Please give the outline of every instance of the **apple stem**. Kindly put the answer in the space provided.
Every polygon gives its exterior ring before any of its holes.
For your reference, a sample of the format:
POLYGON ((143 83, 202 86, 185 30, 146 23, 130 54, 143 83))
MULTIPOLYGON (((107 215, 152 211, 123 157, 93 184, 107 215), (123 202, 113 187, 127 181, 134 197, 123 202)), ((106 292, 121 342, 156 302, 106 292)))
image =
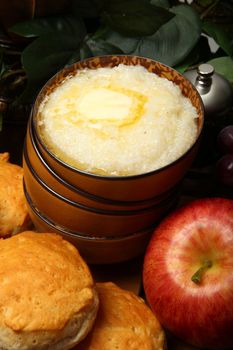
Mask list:
POLYGON ((204 273, 207 269, 212 267, 212 265, 213 265, 211 260, 204 260, 203 265, 195 272, 191 278, 192 281, 197 284, 200 284, 202 277, 204 273))

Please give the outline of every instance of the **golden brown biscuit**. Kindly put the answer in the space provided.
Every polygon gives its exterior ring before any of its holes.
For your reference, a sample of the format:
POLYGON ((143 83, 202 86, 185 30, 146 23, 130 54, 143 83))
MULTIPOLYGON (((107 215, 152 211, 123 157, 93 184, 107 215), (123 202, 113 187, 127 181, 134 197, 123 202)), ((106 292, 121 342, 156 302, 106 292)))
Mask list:
POLYGON ((0 161, 3 161, 8 162, 10 157, 10 156, 8 152, 3 152, 5 153, 0 153, 0 161))
POLYGON ((9 350, 61 350, 70 349, 86 336, 90 330, 95 319, 98 307, 98 297, 92 277, 88 267, 79 254, 76 248, 58 235, 46 233, 35 233, 30 230, 0 241, 0 277, 0 349, 9 350))
POLYGON ((97 289, 99 296, 100 303, 96 321, 92 330, 89 334, 79 345, 73 349, 78 350, 161 350, 165 348, 165 337, 164 332, 158 321, 152 312, 142 299, 137 296, 133 293, 122 289, 112 283, 97 283, 97 289))
POLYGON ((0 236, 11 235, 19 232, 25 229, 29 223, 29 217, 27 209, 26 202, 23 190, 23 170, 20 166, 13 164, 9 163, 9 154, 8 152, 0 154, 0 236))

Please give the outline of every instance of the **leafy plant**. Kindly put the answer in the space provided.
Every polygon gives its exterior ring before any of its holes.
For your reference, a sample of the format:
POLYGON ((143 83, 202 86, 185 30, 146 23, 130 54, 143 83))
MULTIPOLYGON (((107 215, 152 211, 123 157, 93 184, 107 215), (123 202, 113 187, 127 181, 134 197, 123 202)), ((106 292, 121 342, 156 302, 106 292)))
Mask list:
MULTIPOLYGON (((210 61, 217 71, 224 75, 232 82, 233 62, 232 58, 233 52, 233 0, 200 0, 192 1, 190 5, 188 1, 148 0, 73 0, 67 13, 46 18, 35 18, 31 20, 15 24, 9 31, 27 39, 26 43, 21 55, 21 74, 19 79, 23 80, 20 93, 17 93, 14 103, 32 103, 39 90, 46 81, 60 69, 75 62, 92 56, 110 54, 129 54, 143 56, 158 60, 183 72, 201 63, 210 61), (214 53, 210 45, 209 37, 211 37, 218 46, 214 53)), ((0 82, 5 80, 6 68, 1 55, 0 60, 0 82)))

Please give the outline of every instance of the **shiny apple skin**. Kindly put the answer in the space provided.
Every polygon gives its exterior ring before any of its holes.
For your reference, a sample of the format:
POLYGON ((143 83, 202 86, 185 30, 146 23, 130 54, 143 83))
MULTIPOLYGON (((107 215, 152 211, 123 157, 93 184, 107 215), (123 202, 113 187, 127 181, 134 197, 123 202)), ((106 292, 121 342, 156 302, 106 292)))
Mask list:
POLYGON ((146 299, 162 325, 179 338, 193 345, 209 349, 233 349, 233 200, 220 198, 209 198, 196 200, 175 211, 161 222, 153 234, 146 250, 143 267, 143 283, 146 299), (200 284, 194 283, 191 279, 192 275, 198 270, 204 259, 210 259, 213 263, 212 267, 206 270, 200 284))

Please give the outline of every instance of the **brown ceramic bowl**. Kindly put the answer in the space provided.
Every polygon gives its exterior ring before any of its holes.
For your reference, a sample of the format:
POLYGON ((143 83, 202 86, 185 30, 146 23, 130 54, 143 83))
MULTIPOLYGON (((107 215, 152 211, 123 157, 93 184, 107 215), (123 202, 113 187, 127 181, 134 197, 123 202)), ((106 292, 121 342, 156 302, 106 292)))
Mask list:
POLYGON ((37 231, 42 232, 53 232, 58 234, 76 246, 87 263, 92 264, 108 264, 117 263, 129 260, 139 256, 143 254, 145 250, 153 229, 142 231, 123 237, 88 237, 78 233, 70 231, 53 222, 43 215, 38 210, 31 200, 26 190, 25 191, 27 202, 28 210, 37 231))
POLYGON ((82 205, 67 198, 61 195, 48 186, 38 175, 30 163, 25 151, 23 161, 25 186, 28 194, 34 204, 40 211, 44 215, 54 222, 58 223, 62 226, 74 232, 82 232, 82 234, 87 236, 102 237, 104 236, 109 237, 116 236, 121 237, 150 228, 166 213, 175 205, 176 201, 174 194, 154 205, 146 208, 135 210, 109 210, 99 209, 82 205))
MULTIPOLYGON (((32 123, 29 121, 24 150, 24 158, 29 166, 39 178, 55 192, 71 201, 81 205, 98 209, 122 211, 129 211, 152 207, 165 201, 176 197, 179 188, 179 184, 163 193, 147 200, 135 201, 119 201, 107 199, 93 195, 93 194, 85 192, 66 181, 54 171, 44 159, 41 154, 39 149, 36 143, 34 133, 32 129, 32 123)), ((27 166, 25 170, 27 172, 27 166)))
POLYGON ((148 200, 160 195, 174 187, 183 177, 189 168, 197 152, 204 121, 202 100, 199 94, 195 88, 186 78, 176 71, 169 67, 153 60, 146 58, 131 56, 119 55, 121 56, 112 56, 94 57, 77 63, 64 69, 55 75, 42 89, 37 98, 32 111, 32 117, 31 121, 36 143, 41 154, 44 160, 57 175, 62 178, 68 183, 86 193, 90 193, 95 196, 110 200, 128 202, 148 200), (38 109, 41 103, 48 94, 52 91, 69 75, 73 75, 78 71, 86 68, 93 69, 100 67, 113 67, 122 64, 129 65, 142 65, 149 71, 174 82, 181 90, 183 95, 189 98, 192 104, 196 107, 198 114, 197 124, 198 126, 198 131, 196 139, 192 146, 178 159, 166 166, 157 170, 142 174, 131 176, 108 176, 98 175, 82 171, 67 164, 56 157, 45 145, 41 137, 38 125, 38 109))
POLYGON ((144 58, 132 56, 105 56, 91 58, 73 65, 56 74, 43 88, 36 99, 28 125, 28 130, 24 150, 23 164, 24 168, 25 193, 28 203, 29 211, 33 222, 39 231, 48 231, 57 232, 77 245, 84 257, 91 263, 108 263, 124 261, 142 254, 157 222, 175 206, 179 192, 179 185, 190 166, 197 152, 203 125, 203 106, 200 96, 192 84, 176 71, 160 63, 144 58), (44 145, 40 134, 38 124, 38 108, 45 97, 63 81, 66 76, 74 74, 79 70, 86 68, 95 69, 99 67, 114 67, 121 63, 131 65, 140 64, 151 72, 173 81, 190 100, 197 110, 198 114, 197 124, 198 130, 196 139, 192 146, 178 159, 165 167, 143 174, 131 176, 106 176, 89 173, 70 166, 59 159, 44 145))

